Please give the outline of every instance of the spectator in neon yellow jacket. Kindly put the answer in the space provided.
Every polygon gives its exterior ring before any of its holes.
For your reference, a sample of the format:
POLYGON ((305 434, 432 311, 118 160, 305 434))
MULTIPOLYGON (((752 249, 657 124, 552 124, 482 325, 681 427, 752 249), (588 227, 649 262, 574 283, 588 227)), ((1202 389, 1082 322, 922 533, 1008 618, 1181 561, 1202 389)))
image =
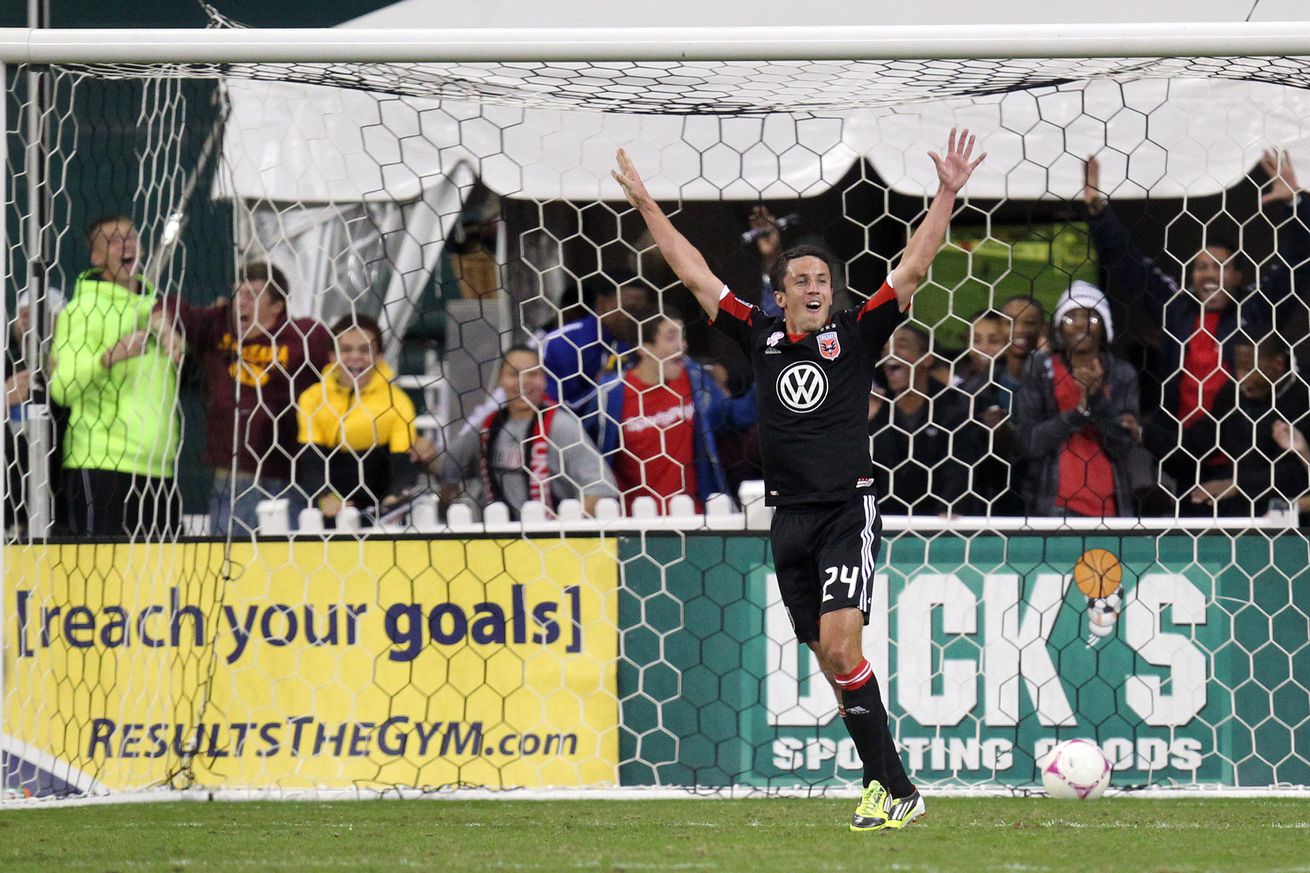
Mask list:
POLYGON ((75 535, 164 535, 178 526, 182 506, 172 480, 180 438, 177 404, 177 370, 185 346, 156 309, 157 291, 137 273, 141 246, 131 218, 112 214, 94 221, 87 231, 91 268, 78 277, 71 300, 56 321, 52 349, 51 399, 69 409, 69 423, 62 451, 70 528, 75 535))

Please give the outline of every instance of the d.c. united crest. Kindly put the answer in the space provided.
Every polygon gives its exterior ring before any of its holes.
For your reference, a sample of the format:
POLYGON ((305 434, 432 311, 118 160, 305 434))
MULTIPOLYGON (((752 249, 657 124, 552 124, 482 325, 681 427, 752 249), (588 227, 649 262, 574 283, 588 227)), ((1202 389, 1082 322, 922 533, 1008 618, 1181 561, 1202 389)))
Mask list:
POLYGON ((839 356, 841 349, 837 333, 833 331, 818 334, 816 338, 820 354, 824 359, 833 360, 839 356))

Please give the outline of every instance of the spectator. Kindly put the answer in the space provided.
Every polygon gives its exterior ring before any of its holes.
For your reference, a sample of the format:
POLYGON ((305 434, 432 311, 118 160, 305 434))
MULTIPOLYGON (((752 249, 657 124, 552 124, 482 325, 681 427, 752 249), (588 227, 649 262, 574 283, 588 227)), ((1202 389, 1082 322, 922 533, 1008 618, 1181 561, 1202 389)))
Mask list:
POLYGON ((542 362, 549 380, 549 393, 583 421, 589 434, 596 433, 596 393, 598 385, 607 375, 620 371, 620 357, 632 351, 637 338, 638 325, 652 310, 650 289, 638 280, 628 279, 615 284, 606 278, 588 283, 583 289, 587 311, 583 317, 546 334, 541 340, 542 362))
POLYGON ((621 377, 602 384, 600 391, 599 445, 602 455, 610 462, 627 510, 631 510, 634 499, 642 495, 653 497, 662 515, 669 511, 669 499, 678 494, 691 494, 700 512, 711 493, 730 493, 717 445, 718 434, 731 430, 739 433, 755 424, 758 417, 754 391, 740 398, 730 398, 709 372, 687 357, 682 321, 666 316, 655 316, 642 322, 636 364, 621 377))
POLYGON ((1012 402, 1022 382, 1027 361, 1033 352, 1045 350, 1047 345, 1047 321, 1044 306, 1033 296, 1013 296, 1004 303, 1001 311, 1010 321, 1009 344, 1005 350, 1004 366, 996 372, 996 382, 1010 392, 1012 402))
MULTIPOLYGON (((26 482, 28 475, 28 445, 24 432, 27 405, 31 399, 32 390, 26 345, 28 335, 34 328, 28 291, 24 290, 17 295, 14 318, 10 323, 9 338, 4 359, 3 381, 4 385, 3 409, 7 423, 5 430, 5 452, 6 482, 4 523, 13 525, 15 532, 24 530, 27 522, 26 482)), ((58 289, 48 288, 46 292, 46 305, 53 319, 64 306, 64 297, 58 289)), ((54 418, 57 445, 67 418, 56 406, 54 418)), ((57 494, 62 492, 57 469, 51 471, 53 489, 57 494)), ((44 336, 38 344, 43 354, 49 346, 44 336)), ((56 507, 62 519, 62 507, 56 507)))
POLYGON ((1280 424, 1305 432, 1310 403, 1305 384, 1291 373, 1289 346, 1272 334, 1256 342, 1240 335, 1233 344, 1234 379, 1220 391, 1213 407, 1223 411, 1222 417, 1205 416, 1184 431, 1180 455, 1212 459, 1206 478, 1191 489, 1179 511, 1190 515, 1248 516, 1265 514, 1274 498, 1292 504, 1307 490, 1306 468, 1279 439, 1276 430, 1280 424))
POLYGON ((882 369, 886 384, 886 395, 871 394, 870 405, 874 475, 883 513, 900 515, 945 514, 958 512, 969 485, 968 465, 977 459, 981 443, 977 430, 968 419, 968 397, 931 376, 928 365, 931 358, 929 335, 914 326, 901 326, 894 331, 882 369))
POLYGON ((753 207, 749 217, 749 229, 742 238, 748 240, 748 244, 753 244, 758 255, 760 284, 759 305, 763 312, 771 318, 782 314, 774 293, 775 289, 772 279, 772 272, 782 248, 781 229, 786 225, 774 217, 767 207, 763 205, 753 207))
POLYGON ((299 449, 295 400, 320 379, 333 356, 333 338, 325 326, 311 319, 292 319, 287 312, 288 283, 280 268, 268 263, 245 264, 231 296, 208 307, 193 307, 173 298, 167 302, 200 369, 206 410, 207 436, 202 460, 213 469, 215 482, 209 511, 212 532, 248 534, 258 530, 257 503, 270 498, 288 498, 292 524, 306 504, 304 494, 293 486, 292 463, 299 449))
POLYGON ((481 505, 503 502, 516 520, 526 500, 535 500, 552 509, 564 498, 580 498, 587 515, 594 515, 598 498, 618 496, 613 477, 576 415, 568 407, 549 398, 546 392, 547 377, 537 351, 527 346, 513 346, 504 352, 497 383, 506 400, 480 422, 471 422, 451 442, 448 452, 438 460, 440 480, 447 486, 480 478, 481 505))
POLYGON ((1133 514, 1132 484, 1125 463, 1137 433, 1138 401, 1137 375, 1130 366, 1106 352, 1114 333, 1108 301, 1099 289, 1078 279, 1059 299, 1053 316, 1053 351, 1033 354, 1017 398, 1016 425, 1028 464, 1024 491, 1029 513, 1041 516, 1061 515, 1101 517, 1133 514))
POLYGON ((406 489, 415 483, 418 471, 410 454, 415 442, 415 407, 406 393, 393 384, 393 373, 382 358, 382 331, 375 319, 362 315, 341 317, 331 328, 336 346, 335 360, 328 365, 320 382, 301 393, 297 402, 298 442, 305 447, 294 464, 295 480, 305 495, 329 519, 335 519, 344 503, 370 514, 395 504, 406 489))
MULTIPOLYGON (((1272 259, 1252 285, 1247 285, 1237 249, 1230 242, 1210 241, 1191 261, 1185 288, 1133 245, 1129 233, 1100 190, 1099 162, 1094 156, 1087 160, 1083 197, 1087 205, 1092 238, 1109 279, 1139 300, 1162 331, 1156 373, 1163 386, 1162 412, 1183 428, 1193 425, 1201 414, 1211 410, 1220 391, 1230 380, 1233 341, 1240 330, 1254 336, 1256 325, 1274 325, 1275 303, 1280 312, 1284 303, 1291 303, 1288 263, 1300 264, 1310 256, 1310 235, 1304 222, 1310 217, 1306 203, 1294 208, 1301 220, 1284 222, 1280 243, 1282 257, 1272 259)), ((1270 185, 1261 202, 1278 206, 1290 214, 1296 204, 1298 187, 1290 160, 1268 151, 1261 163, 1270 176, 1270 185)))
POLYGON ((1023 515, 1024 509, 1021 496, 1011 488, 1011 483, 1021 481, 1022 464, 1017 434, 1009 417, 1012 408, 1014 392, 1000 383, 1005 377, 1005 359, 1011 344, 1011 318, 996 310, 986 310, 975 317, 972 327, 970 349, 950 383, 968 398, 974 435, 980 441, 978 461, 972 466, 972 481, 963 509, 968 514, 1023 515))
POLYGON ((1276 490, 1282 495, 1296 498, 1289 501, 1289 508, 1298 514, 1299 523, 1302 529, 1310 525, 1310 485, 1306 484, 1310 477, 1306 474, 1310 467, 1310 445, 1304 435, 1304 429, 1293 426, 1286 421, 1276 420, 1273 424, 1273 437, 1278 448, 1284 452, 1276 472, 1276 490))
POLYGON ((155 309, 156 291, 137 271, 140 253, 138 234, 128 216, 110 215, 94 220, 87 233, 91 267, 76 280, 72 300, 56 320, 52 350, 51 399, 70 410, 63 450, 64 482, 69 505, 69 526, 74 535, 168 535, 180 523, 181 501, 172 479, 181 436, 177 406, 177 373, 184 343, 155 309))
POLYGON ((972 325, 970 345, 966 357, 958 364, 950 384, 974 400, 975 418, 982 420, 984 413, 992 410, 990 417, 998 422, 1009 411, 1011 404, 1010 392, 995 381, 1002 368, 997 364, 1010 345, 1010 319, 996 310, 986 310, 975 317, 972 325))

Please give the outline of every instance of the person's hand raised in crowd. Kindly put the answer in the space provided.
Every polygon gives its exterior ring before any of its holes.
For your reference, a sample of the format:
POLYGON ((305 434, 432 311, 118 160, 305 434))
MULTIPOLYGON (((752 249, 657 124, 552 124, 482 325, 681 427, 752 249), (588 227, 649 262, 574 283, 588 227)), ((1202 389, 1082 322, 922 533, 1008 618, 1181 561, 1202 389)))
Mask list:
POLYGON ((1082 388, 1084 400, 1090 403, 1090 398, 1101 391, 1103 387, 1104 368, 1098 355, 1074 366, 1072 374, 1082 388))
POLYGON ((433 466, 437 460, 439 454, 436 444, 429 438, 419 435, 414 441, 409 452, 411 460, 416 464, 425 469, 432 470, 433 466))
POLYGON ((5 381, 4 389, 5 409, 7 410, 30 399, 31 388, 29 371, 25 369, 15 373, 5 381))
POLYGON ((1289 154, 1286 150, 1266 149, 1263 154, 1260 163, 1269 180, 1261 199, 1262 206, 1277 203, 1291 203, 1300 189, 1289 154))
POLYGON ((1100 185, 1100 171, 1099 160, 1094 156, 1088 156, 1084 164, 1084 183, 1081 195, 1090 214, 1097 215, 1104 209, 1106 202, 1106 196, 1100 185))
POLYGON ((1272 436, 1276 444, 1285 451, 1292 451, 1304 459, 1310 462, 1310 446, 1302 432, 1285 421, 1276 421, 1272 427, 1272 436))
POLYGON ((1202 483, 1191 491, 1189 497, 1191 503, 1198 505, 1214 504, 1225 497, 1234 488, 1234 480, 1230 479, 1210 480, 1202 483))
POLYGON ((776 219, 766 207, 762 205, 753 206, 749 219, 751 229, 759 232, 755 238, 755 242, 760 258, 761 264, 766 267, 770 267, 781 251, 781 235, 776 219))
POLYGON ((1142 441, 1142 426, 1136 417, 1129 413, 1125 413, 1120 418, 1119 423, 1122 428, 1127 431, 1134 442, 1139 443, 1142 441))
POLYGON ((339 496, 332 494, 328 494, 320 497, 316 503, 320 511, 325 518, 335 518, 339 513, 344 504, 339 496))

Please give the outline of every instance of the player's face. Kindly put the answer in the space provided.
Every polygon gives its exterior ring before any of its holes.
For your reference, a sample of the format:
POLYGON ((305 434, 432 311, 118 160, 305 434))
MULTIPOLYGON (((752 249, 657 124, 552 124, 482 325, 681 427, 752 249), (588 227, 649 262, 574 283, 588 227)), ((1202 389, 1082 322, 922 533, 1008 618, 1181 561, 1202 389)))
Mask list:
POLYGON ((263 281, 243 281, 237 285, 233 295, 233 306, 236 319, 236 331, 242 338, 257 333, 261 329, 267 331, 275 326, 278 318, 284 308, 283 302, 267 289, 268 283, 263 281))
POLYGON ((980 366, 988 366, 1005 351, 1010 342, 1009 325, 998 320, 990 319, 979 319, 973 326, 970 353, 975 363, 980 366))
POLYGON ((1006 352, 1009 357, 1025 360, 1037 348, 1043 332, 1043 315, 1037 306, 1027 300, 1012 300, 1003 307, 1003 313, 1011 319, 1010 342, 1006 352))
POLYGON ((817 330, 828 323, 832 300, 831 276, 827 266, 822 259, 812 256, 807 256, 789 260, 783 279, 783 289, 780 302, 789 330, 793 332, 807 332, 817 330))
POLYGON ((537 354, 525 351, 516 351, 507 355, 502 364, 498 383, 506 395, 506 403, 512 412, 530 411, 542 408, 546 385, 546 375, 537 354))
POLYGON ((1089 352, 1101 349, 1105 334, 1102 316, 1091 308, 1076 308, 1070 310, 1060 318, 1058 327, 1063 347, 1072 352, 1089 352))
POLYGON ((1190 286, 1194 295, 1204 304, 1206 311, 1220 311, 1226 309, 1231 301, 1231 294, 1235 285, 1240 284, 1240 274, 1231 264, 1233 253, 1223 246, 1210 246, 1197 254, 1192 263, 1190 275, 1190 286))
POLYGON ((337 335, 336 342, 338 369, 338 378, 345 384, 356 386, 364 386, 372 374, 376 360, 376 351, 371 333, 360 328, 350 328, 337 335))
POLYGON ((140 252, 138 233, 128 220, 104 223, 96 229, 90 245, 90 261, 92 266, 98 268, 106 279, 125 286, 137 269, 140 252))

